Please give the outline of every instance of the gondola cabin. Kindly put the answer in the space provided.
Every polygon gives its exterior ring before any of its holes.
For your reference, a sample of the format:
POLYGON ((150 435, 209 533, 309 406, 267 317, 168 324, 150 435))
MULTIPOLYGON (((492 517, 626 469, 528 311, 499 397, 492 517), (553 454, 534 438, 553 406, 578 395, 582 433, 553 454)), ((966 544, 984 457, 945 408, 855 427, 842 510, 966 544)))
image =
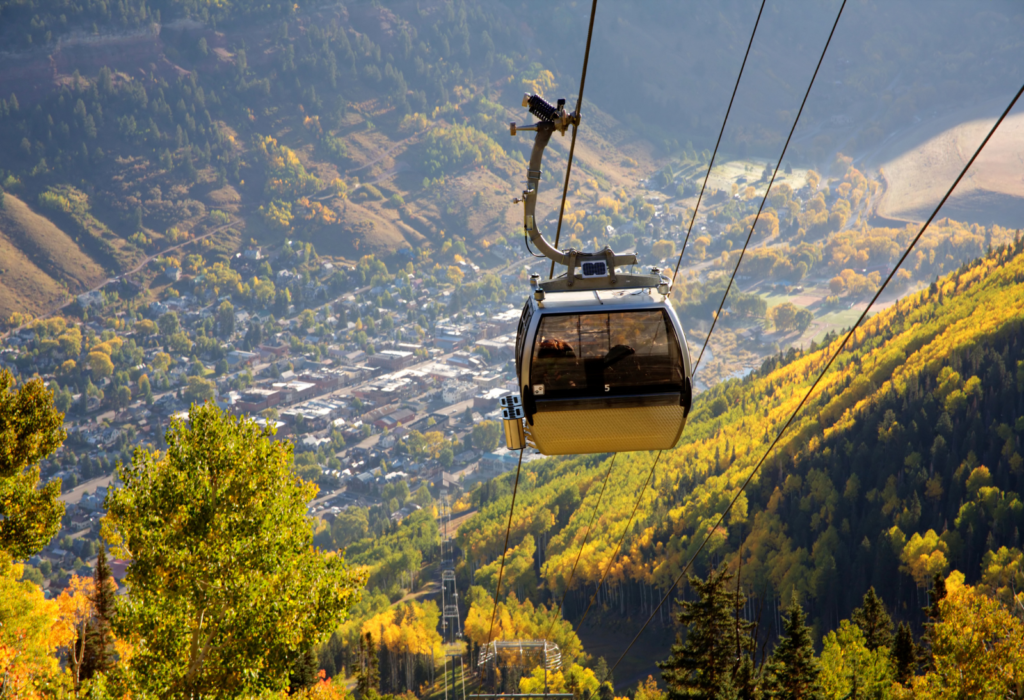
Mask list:
POLYGON ((543 153, 552 135, 579 125, 578 113, 566 114, 563 99, 552 105, 537 95, 524 95, 523 104, 540 122, 523 128, 511 123, 511 134, 529 131, 536 134, 527 172, 527 185, 518 201, 523 203, 524 237, 554 264, 566 266, 565 273, 541 283, 539 274, 531 277, 533 293, 524 306, 517 337, 516 366, 520 395, 502 398, 502 413, 508 449, 523 449, 528 443, 545 455, 581 454, 668 449, 676 446, 692 403, 691 366, 682 329, 668 298, 672 282, 653 266, 648 274, 626 274, 620 270, 638 264, 636 254, 616 254, 609 246, 594 252, 557 249, 544 238, 537 225, 536 206, 541 179, 543 153))
POLYGON ((676 446, 691 405, 691 367, 681 326, 671 305, 656 288, 537 292, 526 301, 517 334, 516 361, 527 439, 540 452, 547 455, 577 454, 666 449, 676 446))

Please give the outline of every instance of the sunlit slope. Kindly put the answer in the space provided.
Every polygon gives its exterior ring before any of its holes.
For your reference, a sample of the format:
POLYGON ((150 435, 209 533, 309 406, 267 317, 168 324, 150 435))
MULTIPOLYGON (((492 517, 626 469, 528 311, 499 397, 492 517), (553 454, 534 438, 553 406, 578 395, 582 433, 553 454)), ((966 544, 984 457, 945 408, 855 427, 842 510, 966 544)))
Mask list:
POLYGON ((46 218, 35 213, 23 202, 13 195, 5 194, 3 205, 0 209, 0 267, 4 271, 0 275, 0 318, 16 311, 35 313, 52 306, 63 298, 64 292, 75 294, 90 288, 106 277, 102 267, 83 252, 72 238, 46 218))
MULTIPOLYGON (((975 119, 958 124, 903 152, 882 165, 887 187, 877 212, 886 218, 909 221, 923 221, 939 201, 991 127, 993 119, 975 119)), ((994 223, 1015 228, 1024 220, 1024 181, 1021 177, 1024 140, 1024 115, 1017 114, 1007 118, 972 168, 970 175, 959 186, 943 210, 945 214, 954 218, 986 224, 994 223)))
MULTIPOLYGON (((872 583, 892 603, 913 608, 912 594, 933 570, 954 566, 976 578, 984 552, 1001 545, 1020 547, 1024 508, 1017 495, 1024 486, 1018 433, 1024 431, 1020 363, 1024 358, 1024 257, 1020 243, 941 279, 938 284, 871 318, 858 332, 698 560, 697 573, 733 555, 742 544, 744 585, 759 595, 787 597, 796 591, 823 625, 848 612, 872 583)), ((663 590, 678 574, 836 347, 835 340, 825 347, 772 359, 746 380, 728 382, 699 396, 679 448, 660 457, 649 492, 617 557, 612 558, 655 454, 620 455, 608 483, 595 525, 576 571, 573 588, 593 589, 611 560, 605 597, 628 593, 627 617, 647 609, 653 588, 663 590)), ((590 521, 607 462, 582 458, 531 464, 520 483, 510 547, 530 533, 540 544, 541 575, 549 590, 562 591, 590 521)), ((458 533, 469 560, 478 566, 501 552, 511 485, 502 483, 475 497, 490 503, 458 533)), ((569 616, 581 611, 567 604, 569 616)))

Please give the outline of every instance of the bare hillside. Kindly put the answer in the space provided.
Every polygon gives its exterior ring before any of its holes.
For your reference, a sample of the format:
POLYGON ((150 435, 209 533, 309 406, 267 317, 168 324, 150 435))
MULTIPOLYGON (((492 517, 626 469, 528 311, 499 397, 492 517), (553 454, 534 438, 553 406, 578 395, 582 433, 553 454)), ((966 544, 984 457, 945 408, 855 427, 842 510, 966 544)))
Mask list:
POLYGON ((49 220, 31 210, 23 201, 12 195, 6 193, 0 213, 0 251, 0 266, 4 270, 0 279, 0 314, 8 314, 14 311, 28 311, 34 314, 51 306, 64 295, 64 286, 69 293, 78 293, 94 286, 106 277, 103 268, 81 250, 74 240, 49 220))
MULTIPOLYGON (((886 218, 903 221, 919 221, 928 216, 991 127, 992 119, 974 119, 942 131, 933 137, 889 160, 881 166, 888 187, 878 209, 878 214, 886 218)), ((1008 117, 944 208, 943 214, 955 219, 1019 228, 1024 220, 1024 114, 1008 117)))

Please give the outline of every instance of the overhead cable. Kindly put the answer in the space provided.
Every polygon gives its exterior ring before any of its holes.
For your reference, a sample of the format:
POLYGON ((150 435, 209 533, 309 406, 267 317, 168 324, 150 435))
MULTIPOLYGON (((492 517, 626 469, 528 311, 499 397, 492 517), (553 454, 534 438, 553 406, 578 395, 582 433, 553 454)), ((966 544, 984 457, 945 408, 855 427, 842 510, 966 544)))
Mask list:
MULTIPOLYGON (((618 453, 614 453, 611 459, 602 483, 600 492, 596 501, 592 508, 593 512, 584 537, 576 556, 570 575, 564 587, 563 593, 559 602, 557 609, 561 610, 569 590, 573 581, 582 552, 586 545, 599 511, 604 492, 618 453)), ((554 618, 545 636, 549 637, 555 623, 554 618)))
POLYGON ((674 287, 675 282, 681 263, 710 174, 713 168, 718 149, 721 142, 724 131, 744 70, 766 1, 762 1, 735 84, 729 102, 708 166, 707 171, 692 214, 678 259, 673 273, 671 287, 674 287))
POLYGON ((887 276, 855 323, 845 335, 837 348, 771 443, 763 454, 702 542, 644 624, 611 669, 614 670, 632 647, 691 567, 696 558, 707 544, 712 534, 720 527, 731 510, 807 401, 848 343, 856 330, 866 319, 871 309, 899 270, 921 238, 928 227, 974 163, 995 132, 1015 105, 1024 92, 1023 85, 997 120, 969 160, 887 276))
POLYGON ((659 450, 636 501, 629 519, 625 527, 614 552, 610 558, 593 595, 591 596, 588 604, 576 628, 577 633, 581 628, 591 608, 595 602, 598 594, 612 567, 626 537, 629 532, 631 524, 641 502, 646 493, 647 488, 654 474, 657 465, 663 453, 663 450, 659 450))
POLYGON ((509 511, 509 515, 501 561, 495 592, 494 602, 487 640, 488 644, 491 640, 491 634, 493 630, 494 621, 500 594, 500 590, 503 573, 507 551, 510 531, 513 515, 518 486, 523 455, 526 447, 522 447, 519 452, 519 456, 513 490, 512 499, 509 511))
POLYGON ((750 242, 761 213, 767 200, 783 159, 785 155, 821 66, 835 32, 836 27, 842 15, 847 0, 843 0, 832 27, 800 106, 784 145, 756 214, 752 222, 747 236, 718 308, 713 317, 711 327, 705 339, 693 370, 695 372, 701 361, 713 331, 720 317, 726 301, 750 242))
MULTIPOLYGON (((586 78, 597 4, 597 0, 593 0, 591 9, 588 32, 579 91, 572 126, 572 132, 568 159, 564 181, 557 230, 553 248, 558 249, 562 224, 574 154, 574 150, 580 118, 580 114, 583 92, 586 78)), ((553 277, 555 261, 552 261, 549 274, 549 279, 553 277)))

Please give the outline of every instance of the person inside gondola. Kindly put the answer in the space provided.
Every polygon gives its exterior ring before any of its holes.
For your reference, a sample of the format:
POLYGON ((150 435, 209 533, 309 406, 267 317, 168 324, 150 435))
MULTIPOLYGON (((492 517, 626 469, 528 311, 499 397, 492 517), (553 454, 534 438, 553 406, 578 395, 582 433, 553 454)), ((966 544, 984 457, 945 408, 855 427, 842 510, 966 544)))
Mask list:
POLYGON ((540 344, 537 355, 537 359, 560 358, 566 358, 575 359, 576 355, 571 346, 568 342, 555 338, 545 338, 540 344))
POLYGON ((550 389, 568 389, 577 387, 579 368, 578 358, 571 344, 566 341, 556 337, 545 337, 540 342, 535 358, 537 383, 550 389))
POLYGON ((662 311, 645 311, 554 315, 543 319, 535 348, 530 377, 534 395, 550 399, 602 398, 643 393, 672 391, 682 384, 681 358, 666 317, 662 311))

